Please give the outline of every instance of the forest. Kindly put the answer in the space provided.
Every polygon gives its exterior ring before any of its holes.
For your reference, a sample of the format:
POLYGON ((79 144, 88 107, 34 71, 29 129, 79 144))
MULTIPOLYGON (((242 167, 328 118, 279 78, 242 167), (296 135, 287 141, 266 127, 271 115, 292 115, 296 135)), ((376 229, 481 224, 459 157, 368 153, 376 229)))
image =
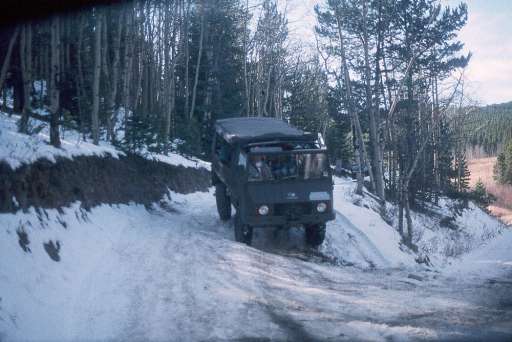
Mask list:
POLYGON ((498 154, 496 163, 494 167, 494 177, 497 182, 501 184, 512 184, 512 140, 510 140, 504 147, 502 152, 498 154))
POLYGON ((59 148, 61 135, 68 129, 79 130, 84 141, 108 141, 126 151, 141 154, 155 151, 161 153, 176 152, 209 160, 212 124, 216 119, 239 116, 259 116, 279 118, 308 131, 323 133, 332 163, 339 161, 348 168, 357 164, 357 193, 362 194, 365 185, 383 205, 386 200, 399 204, 398 230, 408 245, 412 245, 411 206, 418 206, 418 200, 437 202, 440 195, 460 196, 468 192, 468 171, 464 146, 468 138, 463 123, 476 109, 464 91, 464 70, 471 58, 458 38, 459 31, 467 22, 467 5, 463 3, 453 7, 442 6, 440 0, 329 0, 315 7, 315 48, 306 48, 290 42, 287 11, 274 0, 264 0, 257 3, 241 0, 149 0, 90 7, 79 12, 56 14, 45 20, 35 20, 3 27, 0 33, 0 88, 5 112, 21 114, 18 124, 19 133, 31 135, 42 129, 32 118, 50 127, 50 143, 59 148), (368 169, 367 181, 362 171, 368 169))
POLYGON ((466 140, 471 147, 481 147, 484 153, 491 156, 495 156, 503 150, 507 142, 512 140, 512 101, 507 103, 488 105, 489 106, 478 107, 468 115, 465 121, 466 140))

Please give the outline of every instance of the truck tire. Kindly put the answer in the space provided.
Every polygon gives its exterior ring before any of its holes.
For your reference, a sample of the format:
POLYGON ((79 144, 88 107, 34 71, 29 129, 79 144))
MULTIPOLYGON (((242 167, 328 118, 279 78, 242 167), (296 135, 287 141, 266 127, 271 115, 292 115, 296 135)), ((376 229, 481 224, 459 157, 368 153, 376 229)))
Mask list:
POLYGON ((215 195, 218 213, 221 220, 226 221, 230 219, 231 215, 231 201, 228 195, 227 196, 227 191, 226 186, 222 183, 217 183, 216 186, 215 195))
POLYGON ((305 227, 306 242, 309 246, 313 247, 317 247, 321 245, 323 242, 325 238, 326 229, 326 225, 324 224, 317 224, 315 225, 310 225, 305 227))
POLYGON ((241 221, 240 216, 237 212, 235 215, 234 222, 234 226, 235 240, 238 242, 244 243, 248 245, 251 245, 252 240, 253 230, 252 226, 245 224, 241 221))

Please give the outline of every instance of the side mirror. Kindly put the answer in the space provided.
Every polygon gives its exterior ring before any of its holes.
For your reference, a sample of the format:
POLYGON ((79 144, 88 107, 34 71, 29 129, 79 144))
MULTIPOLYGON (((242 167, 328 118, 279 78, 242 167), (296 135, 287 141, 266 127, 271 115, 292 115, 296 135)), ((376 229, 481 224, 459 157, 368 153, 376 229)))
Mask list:
POLYGON ((225 147, 221 147, 219 153, 219 159, 222 163, 226 164, 229 163, 230 159, 230 153, 229 149, 225 147))
POLYGON ((223 163, 227 163, 229 162, 229 158, 228 157, 225 153, 221 153, 219 156, 219 160, 223 163))
POLYGON ((245 154, 241 153, 240 153, 238 157, 237 169, 241 172, 242 172, 245 170, 247 163, 247 157, 245 154))

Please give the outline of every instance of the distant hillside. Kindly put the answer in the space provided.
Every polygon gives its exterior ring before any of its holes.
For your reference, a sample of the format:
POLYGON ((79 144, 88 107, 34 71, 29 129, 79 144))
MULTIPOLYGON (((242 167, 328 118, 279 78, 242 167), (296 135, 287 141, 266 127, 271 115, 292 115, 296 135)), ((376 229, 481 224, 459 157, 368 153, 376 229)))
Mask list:
POLYGON ((500 151, 503 144, 512 139, 512 101, 506 103, 489 105, 481 108, 475 112, 471 113, 465 121, 465 129, 470 147, 472 147, 474 152, 482 152, 488 155, 494 156, 500 151))

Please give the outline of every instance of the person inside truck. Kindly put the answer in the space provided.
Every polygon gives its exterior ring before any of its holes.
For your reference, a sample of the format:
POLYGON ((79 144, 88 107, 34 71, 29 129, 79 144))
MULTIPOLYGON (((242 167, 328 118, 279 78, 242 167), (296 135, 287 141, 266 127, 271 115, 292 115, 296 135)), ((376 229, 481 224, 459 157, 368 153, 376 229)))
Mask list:
POLYGON ((291 177, 296 176, 297 170, 295 156, 291 155, 279 155, 274 158, 271 163, 273 176, 277 179, 283 179, 291 177))
POLYGON ((256 156, 251 156, 248 170, 251 179, 262 180, 267 180, 274 179, 271 169, 269 165, 266 157, 262 155, 254 155, 256 156))

